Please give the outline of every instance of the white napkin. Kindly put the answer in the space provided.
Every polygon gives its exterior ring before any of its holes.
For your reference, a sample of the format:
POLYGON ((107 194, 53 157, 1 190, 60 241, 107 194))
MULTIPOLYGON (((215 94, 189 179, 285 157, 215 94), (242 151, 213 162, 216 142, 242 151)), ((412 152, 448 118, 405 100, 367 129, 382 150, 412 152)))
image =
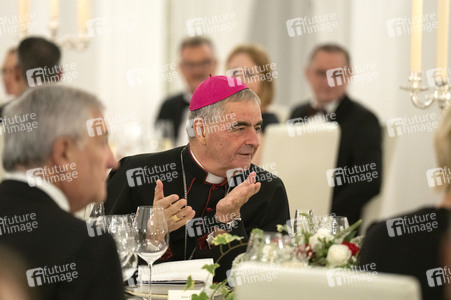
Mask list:
MULTIPOLYGON (((202 269, 202 266, 214 263, 212 257, 207 259, 203 259, 180 261, 169 262, 157 264, 152 267, 152 281, 164 281, 181 280, 185 281, 191 275, 192 279, 195 280, 205 282, 212 283, 212 276, 209 276, 208 271, 202 269)), ((138 277, 145 280, 142 281, 148 281, 149 275, 149 270, 147 266, 139 266, 138 277)))

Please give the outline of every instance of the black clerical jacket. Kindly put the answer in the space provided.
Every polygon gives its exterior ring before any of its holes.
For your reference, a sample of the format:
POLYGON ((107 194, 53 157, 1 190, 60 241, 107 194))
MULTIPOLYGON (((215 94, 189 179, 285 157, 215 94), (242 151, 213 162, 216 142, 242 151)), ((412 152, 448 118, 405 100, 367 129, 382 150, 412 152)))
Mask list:
MULTIPOLYGON (((227 192, 233 189, 227 180, 220 184, 210 184, 205 181, 208 174, 196 163, 187 147, 179 147, 165 152, 139 155, 123 158, 120 165, 119 169, 111 172, 108 181, 108 196, 105 206, 107 214, 122 214, 135 213, 139 205, 153 205, 155 183, 157 179, 163 180, 164 195, 177 194, 180 198, 184 198, 184 187, 181 161, 183 156, 183 163, 186 177, 187 197, 188 205, 194 209, 196 214, 192 222, 170 234, 170 250, 165 254, 164 259, 171 260, 212 257, 217 261, 222 261, 221 268, 217 273, 222 273, 217 279, 222 279, 233 258, 239 253, 244 251, 246 246, 246 240, 253 228, 259 228, 266 231, 276 231, 276 224, 285 224, 290 217, 287 195, 281 179, 266 171, 252 165, 251 170, 257 171, 257 180, 262 183, 260 191, 249 199, 247 203, 242 206, 240 211, 242 220, 230 233, 246 238, 239 244, 231 247, 216 247, 210 248, 205 240, 211 227, 212 221, 218 201, 225 197, 227 192), (203 226, 199 226, 199 220, 203 220, 203 226), (226 256, 228 257, 227 262, 221 259, 226 256)), ((240 183, 240 176, 234 178, 232 185, 240 183)))

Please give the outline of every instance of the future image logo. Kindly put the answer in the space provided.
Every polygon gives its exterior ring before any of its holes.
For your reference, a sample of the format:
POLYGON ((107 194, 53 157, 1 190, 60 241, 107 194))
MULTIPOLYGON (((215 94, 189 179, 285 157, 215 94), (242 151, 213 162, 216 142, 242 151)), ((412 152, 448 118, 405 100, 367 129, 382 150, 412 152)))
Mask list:
POLYGON ((338 29, 337 17, 335 13, 329 13, 329 14, 309 16, 300 17, 287 20, 286 23, 287 32, 289 37, 293 37, 306 35, 314 33, 323 32, 330 32, 338 29))
POLYGON ((196 36, 205 35, 205 34, 209 35, 220 32, 229 32, 238 28, 238 21, 236 13, 228 13, 228 14, 209 16, 200 17, 188 19, 186 22, 187 32, 188 30, 188 35, 192 37, 196 36))
POLYGON ((430 232, 438 228, 438 222, 436 219, 436 213, 431 213, 429 214, 407 216, 395 218, 390 219, 386 221, 387 232, 390 237, 396 237, 401 236, 407 234, 414 234, 420 232, 430 232))

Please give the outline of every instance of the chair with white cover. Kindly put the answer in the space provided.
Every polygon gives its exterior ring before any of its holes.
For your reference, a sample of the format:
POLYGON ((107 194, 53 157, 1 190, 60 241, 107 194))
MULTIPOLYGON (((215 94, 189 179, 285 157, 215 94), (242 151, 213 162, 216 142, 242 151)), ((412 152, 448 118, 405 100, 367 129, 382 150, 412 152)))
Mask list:
POLYGON ((340 136, 340 128, 336 123, 328 122, 316 122, 291 125, 283 124, 269 125, 266 130, 262 158, 260 166, 264 168, 272 164, 275 166, 270 170, 283 180, 287 192, 290 208, 290 216, 294 217, 295 209, 305 211, 312 209, 315 215, 328 214, 331 207, 332 189, 326 176, 327 171, 335 168, 340 136))
POLYGON ((421 289, 417 279, 409 276, 379 273, 368 268, 370 272, 358 272, 341 269, 311 268, 292 268, 253 262, 246 262, 241 264, 229 274, 229 280, 236 290, 236 296, 238 300, 257 299, 261 300, 272 299, 310 299, 359 300, 363 299, 368 300, 421 300, 421 289))
POLYGON ((383 134, 382 145, 382 151, 383 155, 382 162, 382 176, 381 189, 379 194, 372 199, 363 207, 362 212, 362 219, 361 232, 365 233, 367 228, 374 222, 383 219, 387 217, 382 214, 384 205, 388 201, 387 192, 387 185, 389 176, 392 172, 391 171, 391 167, 395 152, 396 149, 397 139, 388 135, 388 132, 384 126, 382 129, 383 134))

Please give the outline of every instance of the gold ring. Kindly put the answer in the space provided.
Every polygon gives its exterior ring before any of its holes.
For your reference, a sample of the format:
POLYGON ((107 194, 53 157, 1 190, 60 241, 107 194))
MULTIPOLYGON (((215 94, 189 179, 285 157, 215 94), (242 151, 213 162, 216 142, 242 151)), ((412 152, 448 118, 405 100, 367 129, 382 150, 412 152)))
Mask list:
POLYGON ((174 222, 178 222, 180 220, 177 216, 177 215, 174 214, 171 218, 174 222))

